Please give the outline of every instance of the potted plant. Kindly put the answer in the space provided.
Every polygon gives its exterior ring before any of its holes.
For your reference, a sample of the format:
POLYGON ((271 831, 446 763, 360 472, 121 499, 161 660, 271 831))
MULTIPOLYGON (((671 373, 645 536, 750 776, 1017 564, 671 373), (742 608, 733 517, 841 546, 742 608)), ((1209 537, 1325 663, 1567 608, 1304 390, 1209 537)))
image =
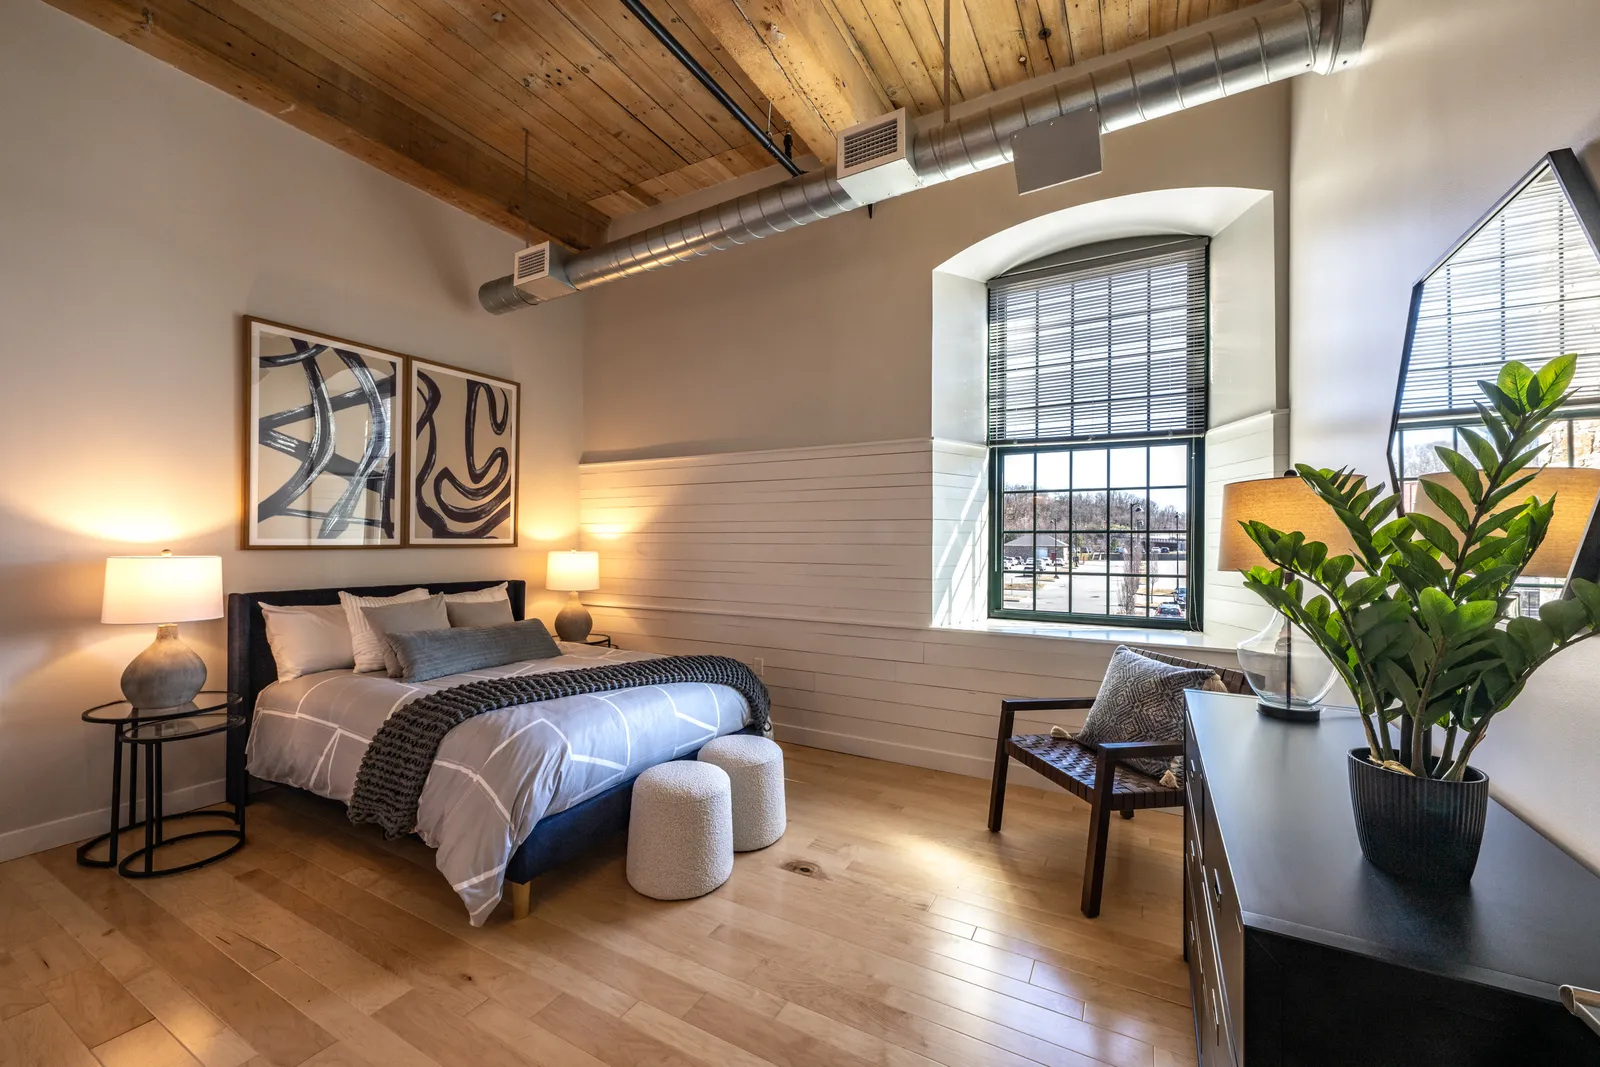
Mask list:
POLYGON ((1427 479, 1420 487, 1445 522, 1416 510, 1403 515, 1400 499, 1351 471, 1297 466, 1298 473, 1347 528, 1357 553, 1330 557, 1324 544, 1253 521, 1242 526, 1273 567, 1257 566, 1246 573, 1245 584, 1310 637, 1330 661, 1355 698, 1368 745, 1350 751, 1348 763, 1357 830, 1364 853, 1376 865, 1402 878, 1437 882, 1465 882, 1475 868, 1487 810, 1488 778, 1469 763, 1495 716, 1512 703, 1534 671, 1562 649, 1594 634, 1600 625, 1600 585, 1572 578, 1568 598, 1541 605, 1538 618, 1511 617, 1511 589, 1544 540, 1556 501, 1522 494, 1537 475, 1526 470, 1541 450, 1540 436, 1569 396, 1577 359, 1563 355, 1535 372, 1519 362, 1507 363, 1494 382, 1481 382, 1481 431, 1459 430, 1475 461, 1446 446, 1435 450, 1461 490, 1427 479), (1442 731, 1442 743, 1435 752, 1435 727, 1442 731))

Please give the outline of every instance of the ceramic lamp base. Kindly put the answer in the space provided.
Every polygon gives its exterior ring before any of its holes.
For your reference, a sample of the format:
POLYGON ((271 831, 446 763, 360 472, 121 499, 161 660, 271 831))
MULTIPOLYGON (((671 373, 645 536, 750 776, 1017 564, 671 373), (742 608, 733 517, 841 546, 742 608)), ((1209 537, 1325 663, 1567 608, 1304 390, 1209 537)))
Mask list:
POLYGON ((555 624, 557 636, 563 641, 581 643, 587 641, 592 629, 592 618, 589 611, 582 603, 577 592, 571 592, 567 603, 556 617, 555 624))
POLYGON ((189 704, 204 686, 207 674, 205 664, 197 654, 180 640, 176 623, 159 625, 155 640, 128 665, 121 676, 121 687, 125 698, 137 709, 144 711, 179 707, 189 704))

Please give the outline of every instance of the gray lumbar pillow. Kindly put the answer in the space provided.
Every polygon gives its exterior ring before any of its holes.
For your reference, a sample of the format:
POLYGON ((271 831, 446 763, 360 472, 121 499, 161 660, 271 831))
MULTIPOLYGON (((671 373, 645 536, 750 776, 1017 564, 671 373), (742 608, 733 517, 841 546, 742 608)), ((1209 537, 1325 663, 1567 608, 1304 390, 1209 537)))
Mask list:
POLYGON ((470 602, 446 600, 446 608, 451 628, 470 628, 513 624, 515 620, 508 599, 501 599, 470 602))
POLYGON ((363 614, 382 648, 386 670, 389 678, 401 677, 401 665, 395 655, 392 641, 396 634, 449 629, 450 625, 444 594, 434 594, 423 599, 362 608, 363 614))
POLYGON ((394 633, 390 639, 401 668, 398 677, 410 681, 420 681, 519 661, 559 657, 561 653, 540 619, 534 619, 498 626, 394 633))
MULTIPOLYGON (((1120 645, 1115 652, 1084 726, 1073 738, 1088 746, 1120 742, 1170 742, 1182 740, 1186 689, 1202 689, 1216 675, 1213 670, 1182 668, 1142 656, 1136 651, 1120 645)), ((1128 765, 1152 777, 1160 778, 1181 766, 1181 758, 1128 760, 1128 765)))

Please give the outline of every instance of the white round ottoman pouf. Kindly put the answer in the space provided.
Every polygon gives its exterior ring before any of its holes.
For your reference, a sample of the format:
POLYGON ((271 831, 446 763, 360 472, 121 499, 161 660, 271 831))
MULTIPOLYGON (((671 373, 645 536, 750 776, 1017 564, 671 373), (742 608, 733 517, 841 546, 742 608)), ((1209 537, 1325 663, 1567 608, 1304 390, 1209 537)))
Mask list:
POLYGON ((762 849, 776 842, 786 831, 786 817, 783 757, 781 747, 773 741, 760 736, 737 734, 717 738, 704 745, 698 755, 699 761, 720 767, 726 771, 731 783, 733 807, 733 850, 739 852, 762 849))
POLYGON ((718 767, 682 759, 649 768, 636 778, 632 795, 626 866, 627 881, 637 892, 654 899, 677 900, 698 897, 725 883, 733 870, 733 825, 729 776, 718 767))

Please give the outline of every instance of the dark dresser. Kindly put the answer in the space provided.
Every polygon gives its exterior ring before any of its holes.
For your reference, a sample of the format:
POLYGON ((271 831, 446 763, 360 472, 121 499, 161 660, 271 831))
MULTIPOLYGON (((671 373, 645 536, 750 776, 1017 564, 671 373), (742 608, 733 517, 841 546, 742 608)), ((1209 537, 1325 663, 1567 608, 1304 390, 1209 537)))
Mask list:
POLYGON ((1365 862, 1357 842, 1348 791, 1346 752, 1365 741, 1354 712, 1326 709, 1320 724, 1287 724, 1259 716, 1252 698, 1191 691, 1186 742, 1185 928, 1201 1067, 1368 1067, 1600 1065, 1600 1039, 1559 1004, 1559 985, 1600 988, 1600 878, 1492 800, 1480 862, 1469 889, 1425 891, 1396 882, 1365 862))

